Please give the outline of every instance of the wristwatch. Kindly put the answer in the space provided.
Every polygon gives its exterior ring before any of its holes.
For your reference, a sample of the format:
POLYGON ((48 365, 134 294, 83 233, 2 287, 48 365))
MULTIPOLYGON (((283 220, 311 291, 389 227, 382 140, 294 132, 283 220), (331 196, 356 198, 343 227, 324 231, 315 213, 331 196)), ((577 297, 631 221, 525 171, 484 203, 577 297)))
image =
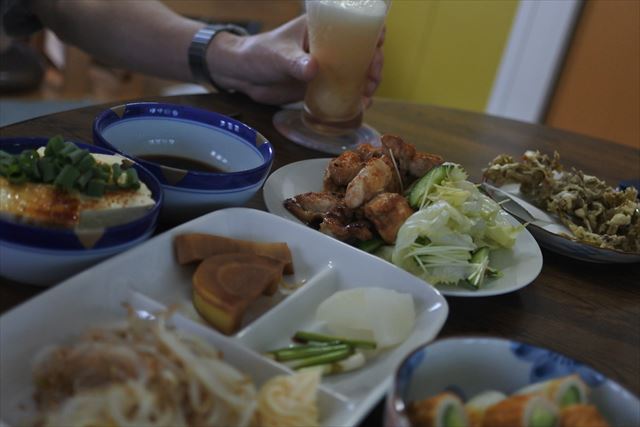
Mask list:
POLYGON ((210 24, 200 29, 194 36, 190 44, 188 51, 188 59, 189 65, 194 81, 200 84, 209 85, 221 92, 229 92, 229 91, 217 85, 211 77, 208 66, 206 56, 206 52, 208 47, 216 35, 222 32, 229 32, 237 35, 244 36, 249 34, 247 30, 240 26, 232 24, 210 24))

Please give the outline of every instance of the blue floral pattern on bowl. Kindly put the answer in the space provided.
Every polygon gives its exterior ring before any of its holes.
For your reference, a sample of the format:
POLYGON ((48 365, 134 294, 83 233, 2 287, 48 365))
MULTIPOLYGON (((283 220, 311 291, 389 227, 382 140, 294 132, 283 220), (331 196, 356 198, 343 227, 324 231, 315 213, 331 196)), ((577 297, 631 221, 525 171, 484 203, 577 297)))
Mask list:
POLYGON ((487 390, 496 390, 506 394, 511 394, 531 384, 574 374, 579 375, 590 388, 589 402, 597 406, 612 426, 640 426, 640 400, 621 385, 603 375, 594 369, 563 355, 550 350, 519 342, 495 337, 452 337, 423 344, 407 356, 396 371, 394 382, 388 394, 385 409, 385 427, 410 427, 407 406, 410 402, 430 397, 446 391, 455 393, 464 401, 487 390))
POLYGON ((417 351, 411 354, 400 366, 397 373, 397 382, 396 391, 404 397, 406 391, 416 368, 421 364, 425 357, 427 352, 426 348, 424 348, 420 351, 417 351))
POLYGON ((530 345, 516 342, 511 342, 510 348, 514 355, 519 359, 532 363, 529 380, 532 383, 576 373, 591 387, 596 387, 602 384, 606 380, 603 376, 590 368, 574 360, 555 352, 530 345))

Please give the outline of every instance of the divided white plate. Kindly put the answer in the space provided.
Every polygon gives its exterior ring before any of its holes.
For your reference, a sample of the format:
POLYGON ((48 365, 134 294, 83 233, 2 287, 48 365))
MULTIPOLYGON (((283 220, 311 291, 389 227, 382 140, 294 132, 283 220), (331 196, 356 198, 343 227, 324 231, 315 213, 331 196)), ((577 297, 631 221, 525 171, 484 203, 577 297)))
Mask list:
POLYGON ((34 355, 46 345, 69 341, 90 327, 107 324, 125 318, 124 302, 128 302, 137 309, 151 311, 166 305, 177 306, 180 313, 174 320, 179 328, 186 328, 208 340, 222 350, 230 363, 252 375, 258 385, 274 374, 289 372, 287 368, 260 356, 261 352, 285 345, 296 330, 317 330, 321 326, 313 321, 316 306, 336 290, 364 286, 380 286, 411 294, 414 299, 417 318, 414 330, 405 342, 378 355, 359 370, 324 379, 320 397, 321 422, 326 426, 355 425, 365 416, 386 392, 393 372, 404 356, 420 344, 433 340, 442 328, 448 313, 447 303, 439 292, 413 276, 381 260, 306 227, 264 212, 241 208, 234 208, 214 212, 168 231, 131 250, 121 254, 75 276, 0 317, 0 378, 0 411, 5 422, 13 425, 24 419, 27 414, 20 404, 29 400, 32 391, 31 378, 31 365, 34 355), (291 249, 296 273, 284 279, 289 283, 303 284, 291 296, 265 297, 253 304, 238 333, 230 337, 223 336, 212 329, 192 320, 194 315, 191 304, 191 277, 194 267, 178 265, 174 258, 173 236, 190 232, 211 233, 235 238, 259 241, 286 241, 291 249))
MULTIPOLYGON (((503 294, 517 290, 531 283, 540 273, 542 266, 542 255, 539 247, 534 238, 526 229, 518 235, 514 249, 494 251, 491 256, 491 264, 501 271, 503 277, 488 279, 480 290, 471 290, 458 286, 437 286, 442 294, 449 296, 482 297, 503 294)), ((306 160, 287 165, 274 172, 267 180, 263 189, 263 196, 267 209, 274 214, 298 223, 303 224, 283 206, 283 200, 302 193, 322 191, 322 176, 330 158, 306 160)), ((519 223, 514 218, 510 217, 514 224, 519 223)))
POLYGON ((640 262, 640 254, 604 248, 600 248, 573 240, 564 235, 572 235, 570 230, 560 222, 558 218, 538 208, 527 201, 520 192, 520 184, 506 184, 499 188, 503 191, 511 195, 513 199, 537 219, 541 219, 550 224, 530 224, 527 228, 539 243, 542 246, 551 251, 576 259, 587 262, 598 263, 633 263, 640 262))

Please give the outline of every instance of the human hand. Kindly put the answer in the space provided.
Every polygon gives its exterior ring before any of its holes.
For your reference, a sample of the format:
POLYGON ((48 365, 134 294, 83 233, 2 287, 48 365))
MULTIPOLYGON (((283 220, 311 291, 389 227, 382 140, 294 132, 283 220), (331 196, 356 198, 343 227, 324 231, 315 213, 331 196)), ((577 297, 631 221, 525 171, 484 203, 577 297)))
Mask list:
POLYGON ((218 35, 212 44, 217 44, 207 53, 213 55, 208 62, 213 65, 210 69, 215 82, 222 87, 243 92, 256 101, 269 104, 281 104, 299 100, 304 96, 306 85, 317 74, 317 62, 303 49, 306 38, 306 16, 301 16, 271 31, 247 37, 240 37, 225 33, 218 35), (224 62, 219 59, 226 58, 224 62))
POLYGON ((384 27, 379 38, 373 58, 368 71, 367 82, 365 85, 364 96, 364 103, 366 109, 372 104, 372 97, 381 82, 382 76, 382 71, 384 63, 383 48, 386 32, 386 27, 384 27))
MULTIPOLYGON (((214 64, 210 69, 214 81, 222 87, 243 92, 258 102, 277 105, 301 100, 304 96, 306 84, 314 78, 318 70, 318 65, 315 59, 308 54, 306 16, 303 15, 271 31, 248 37, 240 37, 227 33, 222 33, 216 37, 209 52, 208 64, 214 64)), ((370 105, 371 97, 380 83, 383 62, 382 47, 384 40, 384 30, 377 45, 375 54, 369 69, 363 95, 365 105, 370 105)))

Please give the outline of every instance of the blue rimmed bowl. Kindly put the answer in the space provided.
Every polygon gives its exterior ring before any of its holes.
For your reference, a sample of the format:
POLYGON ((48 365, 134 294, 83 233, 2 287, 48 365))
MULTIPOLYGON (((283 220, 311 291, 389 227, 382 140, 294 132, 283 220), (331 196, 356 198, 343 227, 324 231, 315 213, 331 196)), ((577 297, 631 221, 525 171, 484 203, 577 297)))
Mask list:
POLYGON ((150 170, 160 181, 166 197, 162 216, 176 220, 185 220, 224 207, 244 205, 263 185, 273 162, 273 147, 259 132, 232 118, 212 112, 187 106, 148 102, 125 104, 107 109, 97 116, 93 125, 94 142, 134 159, 150 170), (220 173, 172 167, 144 158, 148 156, 167 156, 184 158, 190 161, 196 161, 224 171, 220 173))
POLYGON ((410 427, 405 408, 409 402, 433 396, 445 391, 455 392, 464 402, 486 390, 496 390, 508 395, 528 385, 573 374, 578 374, 590 389, 590 402, 595 405, 612 426, 640 426, 640 400, 625 388, 588 366, 563 355, 547 349, 511 340, 496 338, 468 337, 443 339, 421 346, 408 355, 396 370, 392 386, 387 396, 385 412, 385 427, 410 427))
MULTIPOLYGON (((163 199, 163 193, 159 182, 153 175, 139 164, 133 163, 139 178, 149 188, 156 203, 151 209, 142 216, 130 222, 112 227, 84 230, 42 227, 16 221, 0 215, 0 276, 23 283, 45 286, 53 285, 88 267, 109 257, 126 250, 146 240, 154 232, 163 199)), ((36 149, 47 144, 48 138, 32 138, 21 137, 17 138, 0 138, 0 149, 13 154, 21 152, 26 149, 36 149)), ((93 153, 116 154, 111 150, 74 141, 76 145, 93 153)))

